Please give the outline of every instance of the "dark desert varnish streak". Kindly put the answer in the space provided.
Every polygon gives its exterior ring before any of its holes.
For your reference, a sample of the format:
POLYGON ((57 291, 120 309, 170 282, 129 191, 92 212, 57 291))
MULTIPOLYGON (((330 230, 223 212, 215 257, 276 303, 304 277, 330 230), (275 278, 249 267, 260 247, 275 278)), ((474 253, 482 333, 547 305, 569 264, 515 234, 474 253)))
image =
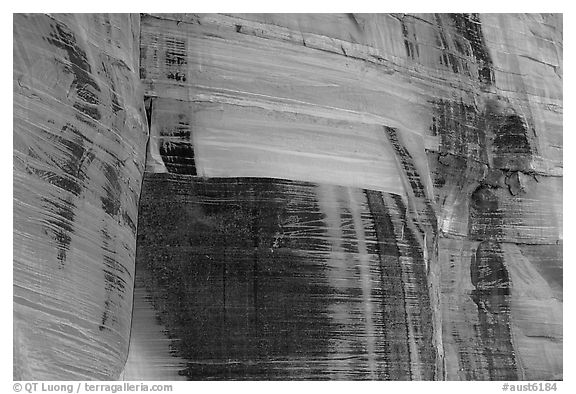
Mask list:
POLYGON ((242 178, 201 179, 171 174, 146 174, 139 216, 137 272, 146 272, 146 285, 162 323, 166 326, 174 353, 187 360, 187 367, 179 372, 191 379, 391 379, 434 378, 434 354, 431 344, 431 331, 414 331, 419 327, 430 327, 428 291, 420 246, 411 238, 410 230, 398 228, 407 220, 401 198, 363 190, 274 179, 242 178))

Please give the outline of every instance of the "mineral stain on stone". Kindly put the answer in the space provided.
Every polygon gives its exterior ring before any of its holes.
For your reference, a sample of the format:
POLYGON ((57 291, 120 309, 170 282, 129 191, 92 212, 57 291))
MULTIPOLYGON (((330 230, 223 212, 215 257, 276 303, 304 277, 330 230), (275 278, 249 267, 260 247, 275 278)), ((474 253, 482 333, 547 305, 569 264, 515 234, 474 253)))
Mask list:
POLYGON ((118 379, 126 357, 129 338, 133 267, 131 263, 135 250, 135 219, 128 225, 125 216, 135 218, 146 135, 138 77, 127 64, 135 64, 138 15, 100 14, 14 14, 14 21, 14 94, 14 291, 15 375, 20 380, 103 380, 118 379))
POLYGON ((117 261, 117 254, 114 248, 114 241, 110 235, 108 230, 105 226, 101 231, 102 246, 104 267, 103 271, 105 284, 104 288, 106 296, 104 303, 99 330, 102 331, 110 329, 117 320, 115 316, 115 297, 124 298, 124 294, 128 285, 123 277, 127 274, 129 274, 128 270, 117 261))
POLYGON ((419 52, 416 38, 415 35, 413 40, 410 33, 409 34, 408 26, 405 20, 406 16, 405 16, 400 19, 401 23, 402 33, 404 40, 404 44, 406 51, 407 56, 412 59, 417 59, 419 56, 419 52))
POLYGON ((506 154, 529 154, 532 152, 527 135, 527 128, 526 124, 521 117, 516 114, 507 115, 502 117, 498 127, 495 130, 495 137, 493 141, 494 151, 495 155, 506 154))
MULTIPOLYGON (((61 128, 61 136, 48 133, 47 138, 62 147, 62 158, 53 157, 52 161, 59 170, 58 172, 29 167, 31 172, 62 190, 72 195, 59 200, 59 202, 43 197, 42 200, 47 212, 51 212, 55 215, 47 219, 48 230, 52 232, 58 248, 57 257, 61 267, 65 263, 71 240, 71 235, 74 230, 75 208, 75 199, 79 197, 83 191, 83 185, 86 178, 85 170, 95 158, 94 153, 85 149, 85 139, 77 129, 72 124, 68 123, 61 128)), ((39 158, 38 154, 29 148, 30 157, 39 158)))
POLYGON ((165 141, 160 145, 159 152, 166 167, 169 172, 177 174, 196 175, 196 171, 194 157, 194 150, 189 142, 179 142, 165 141))
POLYGON ((411 375, 410 354, 408 343, 407 317, 405 306, 405 294, 399 250, 396 241, 396 236, 393 230, 394 226, 380 193, 367 190, 366 194, 372 215, 376 218, 374 225, 378 241, 377 245, 380 264, 380 269, 382 292, 382 334, 385 345, 385 366, 384 377, 388 380, 409 380, 411 375))
POLYGON ((510 310, 511 281, 503 258, 503 254, 498 243, 490 241, 484 241, 478 247, 476 253, 472 258, 470 272, 472 283, 475 287, 470 296, 478 308, 479 325, 478 329, 481 342, 481 347, 486 364, 486 370, 491 380, 514 380, 518 379, 517 363, 512 342, 510 310))
POLYGON ((406 208, 400 199, 390 196, 384 200, 380 192, 347 190, 292 181, 252 178, 203 179, 174 174, 146 174, 139 218, 137 265, 150 273, 147 284, 159 317, 168 330, 178 356, 188 359, 189 367, 180 372, 190 379, 389 379, 434 378, 430 330, 418 330, 423 325, 430 326, 429 302, 422 251, 408 228, 402 229, 406 208), (351 193, 358 193, 356 199, 367 198, 362 203, 349 200, 351 193))
POLYGON ((449 44, 445 29, 443 20, 442 15, 438 14, 434 14, 434 18, 438 29, 436 37, 436 43, 439 48, 441 48, 441 56, 439 60, 440 64, 451 68, 452 72, 457 73, 461 72, 459 67, 460 61, 455 55, 449 44))
MULTIPOLYGON (((556 378, 562 375, 562 234, 555 216, 559 199, 543 208, 542 196, 561 187, 561 160, 552 155, 561 151, 562 20, 560 16, 538 15, 497 16, 475 14, 391 15, 183 15, 143 16, 142 21, 157 20, 138 32, 139 16, 15 15, 15 214, 15 377, 22 379, 116 379, 126 356, 136 234, 139 242, 136 260, 148 293, 139 301, 150 298, 166 335, 156 329, 154 340, 186 361, 162 366, 189 379, 481 379, 556 378), (283 152, 288 141, 299 158, 320 159, 301 148, 300 129, 312 130, 318 146, 359 136, 386 145, 385 157, 393 157, 376 177, 398 180, 395 191, 343 182, 341 177, 367 179, 377 160, 367 159, 367 149, 354 143, 334 156, 339 164, 322 167, 335 173, 314 184, 293 180, 296 161, 289 160, 268 172, 246 175, 276 178, 197 178, 208 155, 202 143, 215 129, 216 111, 179 113, 171 108, 151 123, 154 100, 193 101, 181 109, 212 105, 233 116, 226 131, 238 135, 241 120, 247 136, 272 126, 288 119, 290 124, 268 152, 283 152), (147 100, 148 126, 160 127, 154 141, 162 162, 146 168, 168 173, 146 174, 139 204, 146 122, 140 111, 147 100), (142 97, 134 71, 140 47, 146 97, 142 97), (357 174, 351 168, 355 162, 367 163, 357 174), (336 127, 319 132, 319 125, 329 122, 336 127), (252 122, 265 113, 265 123, 252 122)), ((251 152, 254 142, 240 141, 234 153, 251 152)), ((215 161, 227 161, 226 147, 215 161)), ((266 163, 283 162, 274 155, 266 163)))
POLYGON ((478 74, 478 80, 486 84, 492 84, 494 81, 493 70, 493 66, 489 51, 486 45, 482 29, 482 25, 478 14, 449 14, 450 17, 456 29, 462 37, 466 39, 470 45, 472 50, 472 54, 479 67, 478 74))
POLYGON ((91 73, 92 70, 87 58, 86 52, 77 45, 75 34, 64 24, 57 22, 52 26, 53 30, 45 40, 56 47, 66 51, 70 65, 65 65, 65 68, 75 76, 72 85, 81 101, 74 102, 74 107, 86 115, 97 121, 102 117, 98 108, 99 100, 98 95, 101 91, 96 81, 92 78, 91 73))

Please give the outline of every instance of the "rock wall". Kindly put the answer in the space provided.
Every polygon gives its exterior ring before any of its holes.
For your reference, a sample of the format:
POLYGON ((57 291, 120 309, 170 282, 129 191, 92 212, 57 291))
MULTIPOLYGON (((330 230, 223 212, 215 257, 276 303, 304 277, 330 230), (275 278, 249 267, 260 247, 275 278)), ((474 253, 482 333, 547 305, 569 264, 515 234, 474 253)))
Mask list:
MULTIPOLYGON (((18 373, 27 377, 24 367, 56 364, 73 377, 115 377, 125 358, 134 265, 137 271, 131 350, 124 377, 134 379, 304 379, 525 380, 562 379, 562 15, 527 14, 164 14, 135 16, 15 16, 15 326, 18 373), (98 347, 97 356, 113 360, 90 376, 78 371, 49 344, 78 340, 78 332, 98 347), (138 224, 138 252, 134 252, 136 203, 143 170, 147 125, 150 131, 138 224), (61 300, 72 298, 60 281, 71 278, 79 285, 73 307, 61 300), (78 316, 110 316, 98 322, 62 320, 61 309, 78 316), (40 354, 32 354, 29 341, 46 342, 40 354), (48 293, 56 300, 50 310, 38 295, 48 293), (143 92, 137 92, 135 73, 138 60, 143 92), (36 332, 22 324, 40 320, 36 332), (124 274, 110 279, 109 271, 125 269, 124 274), (49 66, 34 66, 31 56, 49 66)), ((76 347, 75 366, 99 363, 76 347)))
MULTIPOLYGON (((548 379, 562 377, 562 314, 561 279, 562 217, 562 21, 559 15, 489 15, 435 14, 413 15, 260 14, 224 15, 163 14, 142 16, 141 75, 145 87, 152 127, 145 183, 150 190, 170 190, 170 195, 195 194, 176 205, 187 235, 178 236, 163 196, 141 206, 142 221, 158 232, 158 219, 171 224, 161 233, 175 237, 168 248, 161 259, 148 239, 139 241, 139 263, 154 271, 174 261, 201 264, 187 253, 190 241, 196 253, 212 258, 215 271, 227 266, 229 257, 213 257, 210 246, 188 234, 208 231, 198 224, 225 214, 217 211, 210 216, 203 204, 220 204, 216 193, 205 202, 199 176, 214 179, 234 207, 255 204, 254 197, 238 197, 233 191, 242 179, 286 179, 322 191, 309 198, 319 206, 302 212, 322 212, 312 237, 343 242, 348 239, 332 220, 345 214, 321 210, 342 199, 340 187, 357 196, 346 211, 372 221, 372 226, 354 218, 339 225, 358 231, 350 236, 355 244, 361 237, 382 247, 378 252, 356 249, 342 259, 356 288, 362 289, 362 261, 389 261, 393 249, 399 265, 370 265, 369 271, 391 278, 389 282, 366 280, 376 292, 362 301, 374 320, 380 312, 391 321, 378 326, 377 342, 398 334, 387 346, 377 347, 359 326, 349 332, 366 342, 356 355, 367 363, 345 369, 316 355, 322 373, 299 367, 288 352, 273 359, 297 368, 287 375, 261 367, 271 360, 259 353, 201 353, 201 340, 170 326, 169 301, 155 302, 176 341, 174 349, 191 361, 182 373, 194 378, 330 378, 443 379, 548 379), (423 357, 411 335, 430 327, 431 354, 423 357), (376 376, 364 372, 370 357, 383 360, 376 376), (363 202, 393 214, 388 222, 370 209, 363 211, 363 202), (218 371, 206 366, 224 361, 227 354, 239 364, 220 364, 218 371), (422 272, 415 282, 398 272, 422 272), (252 361, 265 370, 242 370, 252 361), (402 250, 411 250, 412 263, 402 256, 402 250), (404 366, 393 372, 385 369, 394 363, 404 366), (226 179, 239 179, 225 188, 226 179), (181 347, 200 347, 189 352, 181 347)), ((251 313, 232 309, 207 329, 209 339, 225 345, 228 335, 220 332, 234 315, 251 313)), ((234 297, 225 300, 198 296, 205 308, 234 308, 234 297)), ((266 348, 266 334, 250 332, 234 340, 266 348)), ((338 331, 325 322, 322 332, 334 342, 338 331)), ((253 290, 251 297, 274 297, 274 290, 253 290)), ((330 282, 328 272, 315 272, 314 280, 330 282)), ((336 319, 337 313, 320 303, 314 306, 336 319)), ((148 283, 152 292, 164 292, 166 284, 148 283)), ((246 237, 273 230, 256 227, 247 231, 246 237)), ((243 187, 256 190, 261 180, 252 180, 243 187)), ((180 285, 196 295, 198 286, 180 285)), ((356 318, 369 327, 367 314, 356 318)), ((291 347, 295 339, 285 338, 284 346, 291 347)), ((206 268, 196 268, 199 282, 206 268)), ((284 272, 286 284, 296 274, 284 272)), ((327 248, 334 252, 342 249, 335 244, 327 248)), ((273 233, 266 248, 274 248, 273 233)), ((331 348, 316 344, 311 349, 331 348)))
POLYGON ((402 199, 397 195, 345 187, 261 178, 194 178, 173 174, 147 174, 141 203, 137 264, 138 277, 143 273, 161 320, 173 340, 174 350, 188 361, 182 373, 190 379, 434 379, 437 357, 433 345, 432 316, 422 252, 416 240, 402 199))
POLYGON ((14 351, 14 380, 71 380, 118 379, 127 357, 131 319, 138 202, 144 165, 147 127, 137 71, 139 62, 139 15, 36 15, 14 14, 14 351))

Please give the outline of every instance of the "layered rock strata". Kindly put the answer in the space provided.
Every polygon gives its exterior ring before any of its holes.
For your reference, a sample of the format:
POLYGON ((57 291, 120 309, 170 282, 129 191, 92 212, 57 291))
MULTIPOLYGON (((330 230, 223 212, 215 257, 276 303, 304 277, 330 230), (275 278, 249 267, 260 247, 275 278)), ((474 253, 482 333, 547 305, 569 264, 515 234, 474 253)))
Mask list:
MULTIPOLYGON (((390 201, 404 202, 404 225, 395 227, 369 210, 365 213, 383 235, 393 227, 410 232, 391 242, 397 250, 412 249, 426 276, 408 286, 418 294, 416 306, 410 293, 398 293, 400 303, 382 301, 385 316, 419 316, 408 325, 391 324, 400 333, 432 326, 434 333, 428 338, 435 355, 427 358, 427 373, 386 375, 383 365, 377 378, 408 379, 546 379, 561 377, 562 302, 557 268, 542 269, 544 265, 558 266, 562 245, 562 87, 562 24, 558 15, 204 15, 163 14, 142 17, 141 68, 151 115, 151 137, 145 182, 155 186, 159 174, 175 174, 161 180, 166 190, 173 181, 179 190, 201 188, 194 179, 232 177, 275 178, 310 183, 325 192, 317 200, 319 206, 338 199, 338 186, 365 193, 368 202, 385 210, 393 209, 390 201), (421 316, 424 299, 431 303, 428 319, 421 316), (534 255, 526 250, 548 250, 534 255), (536 291, 527 284, 539 282, 536 291), (535 318, 543 325, 531 325, 535 318)), ((275 378, 278 373, 265 368, 267 357, 247 351, 248 360, 204 371, 201 360, 226 360, 225 354, 195 356, 185 373, 195 378, 240 378, 242 369, 254 362, 268 372, 245 376, 275 378)), ((399 357, 409 364, 420 362, 418 350, 404 353, 394 346, 412 346, 409 334, 401 344, 376 349, 390 367, 390 357, 399 357)), ((357 366, 338 376, 336 364, 320 364, 328 376, 353 377, 357 366)), ((293 372, 288 378, 319 378, 320 374, 293 372)), ((143 204, 141 214, 147 217, 162 209, 143 204)), ((324 237, 337 240, 343 232, 324 230, 324 237)), ((266 340, 245 332, 245 344, 266 340)), ((367 343, 357 357, 369 357, 371 347, 367 343)), ((386 286, 403 286, 381 282, 379 291, 385 293, 386 286)), ((177 350, 186 341, 177 333, 177 350)), ((194 242, 195 247, 212 250, 200 241, 194 242)), ((141 241, 142 250, 151 250, 148 241, 141 241)), ((174 205, 203 206, 200 201, 174 205)), ((339 215, 323 212, 324 221, 339 215)), ((356 268, 354 256, 343 259, 356 268)), ((286 337, 284 345, 290 347, 294 340, 286 337)), ((158 259, 142 257, 149 265, 158 259)), ((390 328, 382 327, 382 340, 390 328)), ((286 273, 286 284, 295 273, 286 273)), ((367 373, 356 378, 375 378, 367 373)), ((184 259, 194 266, 196 258, 184 259)), ((224 302, 213 299, 212 307, 224 302)), ((391 268, 381 266, 383 275, 391 268)), ((264 296, 274 298, 272 289, 264 296)))
POLYGON ((15 47, 15 324, 42 319, 36 332, 15 325, 18 374, 29 365, 63 364, 61 377, 91 377, 70 368, 71 362, 48 345, 27 363, 29 343, 54 335, 55 340, 114 344, 112 353, 102 344, 95 357, 79 352, 73 360, 110 361, 105 372, 96 368, 91 378, 115 377, 124 364, 135 261, 136 285, 130 356, 123 377, 134 379, 279 379, 523 380, 562 379, 562 15, 478 14, 163 14, 135 16, 32 16, 39 28, 14 23, 21 45, 15 47), (104 276, 76 298, 88 303, 79 310, 96 315, 113 307, 99 332, 86 323, 81 337, 56 313, 30 294, 55 291, 58 309, 76 312, 58 279, 71 278, 82 289, 87 267, 104 276), (78 261, 73 271, 46 272, 50 255, 30 246, 39 239, 55 255, 53 261, 78 261), (126 286, 108 286, 107 266, 125 267, 126 286), (43 123, 42 109, 55 111, 75 127, 43 123), (145 160, 145 169, 138 223, 138 251, 134 257, 135 234, 126 217, 134 223, 145 160), (58 38, 47 38, 54 18, 66 29, 58 38), (103 129, 106 125, 123 138, 115 145, 103 129), (33 55, 53 66, 36 68, 28 59, 33 55), (134 73, 138 66, 144 92, 139 94, 134 73), (109 245, 119 239, 127 245, 121 252, 109 245), (123 117, 101 115, 114 112, 120 101, 123 117), (54 82, 41 105, 46 80, 54 82), (51 225, 42 234, 42 214, 51 225), (133 29, 119 33, 120 21, 133 29), (78 202, 100 197, 102 204, 78 202), (142 152, 150 129, 146 160, 142 152), (105 294, 100 305, 92 294, 105 294), (111 170, 121 181, 109 182, 111 170), (87 223, 83 216, 103 219, 87 223), (109 237, 97 238, 103 227, 109 237))
POLYGON ((138 81, 139 47, 139 15, 23 15, 15 14, 14 19, 14 365, 14 380, 69 380, 118 379, 127 357, 131 320, 138 206, 145 155, 147 132, 142 95, 138 81))

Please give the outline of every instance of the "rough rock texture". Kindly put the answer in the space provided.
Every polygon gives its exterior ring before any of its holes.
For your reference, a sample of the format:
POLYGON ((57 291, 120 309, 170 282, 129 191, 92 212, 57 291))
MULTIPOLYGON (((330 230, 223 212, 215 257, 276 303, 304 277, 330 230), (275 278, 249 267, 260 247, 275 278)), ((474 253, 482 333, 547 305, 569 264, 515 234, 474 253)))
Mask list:
POLYGON ((150 280, 146 282, 178 354, 190 361, 182 373, 190 378, 274 378, 493 379, 549 379, 562 377, 562 298, 561 294, 562 195, 562 19, 556 15, 257 15, 163 15, 143 15, 141 39, 141 77, 145 85, 151 124, 151 131, 137 264, 146 270, 189 279, 180 284, 150 280), (315 191, 303 200, 315 203, 299 209, 293 220, 297 223, 320 211, 319 218, 310 219, 306 239, 331 245, 319 248, 288 243, 281 248, 283 200, 294 194, 301 200, 304 186, 315 191), (333 266, 348 268, 346 281, 357 291, 361 315, 342 314, 353 309, 354 296, 339 298, 336 290, 309 289, 312 283, 330 283, 333 266), (363 345, 336 350, 341 329, 363 345), (297 315, 301 307, 317 318, 303 314, 299 320, 277 311, 276 302, 287 305, 297 315), (260 202, 261 183, 266 177, 289 180, 265 185, 275 191, 260 202), (256 224, 241 231, 228 216, 256 219, 256 224), (277 282, 272 289, 261 288, 264 266, 277 282), (254 237, 254 254, 238 251, 236 236, 248 244, 254 237), (277 327, 278 321, 308 321, 309 327, 277 327), (306 274, 301 258, 309 264, 320 259, 322 268, 306 274), (343 316, 352 316, 355 325, 331 325, 343 316), (183 304, 165 296, 175 285, 183 304), (432 345, 423 354, 414 333, 432 345), (233 239, 219 242, 216 235, 204 237, 222 231, 233 239), (270 304, 265 314, 248 302, 270 304), (351 354, 364 363, 340 364, 351 354), (367 272, 390 280, 362 279, 367 272), (271 255, 275 245, 283 251, 282 258, 271 255), (222 287, 229 286, 209 296, 202 292, 222 287), (249 279, 250 263, 260 264, 249 279), (282 271, 282 261, 291 261, 290 270, 282 271), (216 230, 221 220, 233 228, 216 230), (241 293, 234 293, 240 282, 246 284, 241 293), (363 251, 360 238, 372 246, 363 251), (339 313, 328 305, 339 302, 339 313), (243 329, 235 322, 244 317, 243 329), (362 272, 362 261, 370 267, 362 272))
POLYGON ((173 339, 175 351, 189 361, 183 374, 192 379, 407 379, 430 379, 434 378, 436 355, 433 346, 432 316, 424 262, 402 199, 397 195, 337 186, 257 178, 214 178, 207 180, 172 174, 148 174, 143 191, 138 238, 137 270, 147 272, 147 283, 162 321, 173 339))
MULTIPOLYGON (((89 37, 115 36, 117 23, 97 24, 105 17, 64 17, 79 45, 67 45, 68 62, 47 62, 60 72, 43 79, 47 66, 28 70, 38 80, 56 81, 73 71, 67 92, 49 91, 47 108, 59 114, 76 107, 90 118, 95 90, 103 107, 105 92, 120 90, 126 114, 124 129, 111 117, 102 117, 123 135, 128 147, 113 144, 117 157, 125 149, 136 150, 135 163, 123 161, 116 168, 120 178, 134 185, 129 193, 121 183, 101 185, 111 158, 94 165, 77 193, 83 195, 122 189, 116 207, 134 216, 142 165, 146 126, 137 110, 145 104, 150 132, 139 217, 136 285, 131 352, 123 377, 134 379, 345 379, 527 380, 562 379, 562 16, 534 14, 365 14, 225 14, 141 15, 139 37, 127 37, 119 49, 104 39, 98 46, 89 37), (99 67, 98 51, 109 50, 109 61, 125 52, 131 66, 138 63, 138 39, 143 96, 136 97, 135 84, 95 85, 81 81, 99 67), (85 53, 91 68, 66 66, 78 61, 78 53, 85 53)), ((68 142, 76 136, 69 127, 46 125, 31 133, 38 111, 20 104, 15 94, 15 235, 15 293, 22 292, 33 279, 40 290, 53 286, 36 267, 49 267, 47 251, 37 256, 36 240, 45 240, 54 257, 87 256, 93 270, 102 268, 99 258, 109 252, 96 221, 86 222, 81 216, 106 218, 110 215, 78 207, 70 219, 61 206, 79 207, 78 195, 51 197, 60 178, 26 170, 23 158, 81 176, 85 159, 63 167, 60 155, 72 155, 68 142), (52 202, 35 206, 53 226, 43 234, 30 223, 32 203, 25 199, 52 202), (96 235, 82 238, 92 249, 82 249, 81 229, 96 235), (73 227, 72 242, 58 235, 73 227), (45 130, 57 130, 56 137, 42 137, 45 130), (53 212, 68 219, 53 222, 53 212), (36 156, 41 147, 51 154, 36 156), (35 187, 33 197, 22 191, 35 187)), ((49 325, 29 333, 18 327, 20 348, 44 335, 76 339, 58 314, 50 316, 32 309, 44 305, 37 300, 21 307, 23 296, 15 299, 15 320, 27 323, 41 317, 49 325)), ((36 50, 51 60, 61 52, 45 54, 42 28, 14 27, 22 37, 20 53, 15 43, 15 92, 25 92, 17 71, 27 64, 21 54, 36 50)), ((128 249, 116 253, 116 262, 134 273, 133 232, 128 232, 128 249)), ((89 337, 101 342, 125 340, 127 314, 111 340, 107 331, 89 337)), ((102 219, 102 226, 122 234, 124 214, 118 220, 102 219)), ((53 347, 45 347, 44 365, 61 362, 53 347)), ((96 307, 95 297, 79 294, 95 308, 86 312, 99 317, 107 306, 96 307)), ((114 345, 116 368, 125 348, 114 345)), ((91 281, 106 296, 106 276, 101 284, 91 281)), ((135 29, 139 18, 124 16, 135 29)), ((83 283, 83 275, 62 273, 83 283)), ((17 365, 39 366, 36 360, 17 365)), ((124 71, 132 79, 135 66, 124 71)))
POLYGON ((139 16, 135 15, 14 15, 14 380, 85 380, 118 378, 127 357, 131 318, 136 240, 137 208, 145 157, 147 133, 142 95, 138 82, 138 52, 139 16))

